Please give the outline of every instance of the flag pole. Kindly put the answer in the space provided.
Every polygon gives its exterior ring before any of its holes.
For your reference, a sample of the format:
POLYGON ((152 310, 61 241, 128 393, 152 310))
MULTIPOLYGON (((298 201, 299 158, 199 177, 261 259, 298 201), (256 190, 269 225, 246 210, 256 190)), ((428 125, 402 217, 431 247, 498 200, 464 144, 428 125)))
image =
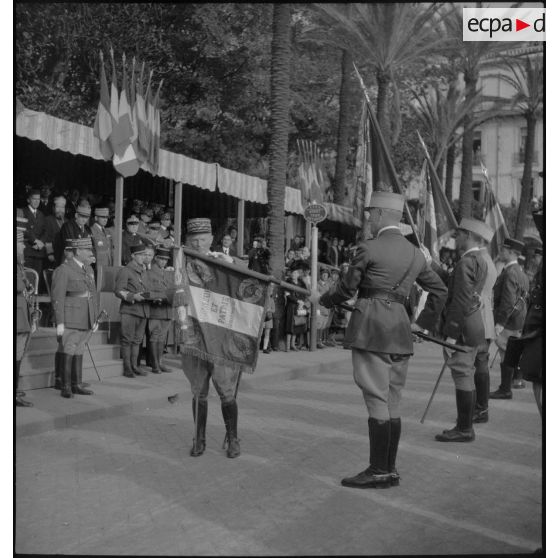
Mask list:
POLYGON ((428 152, 427 148, 419 131, 420 130, 416 130, 421 146, 423 150, 429 167, 431 172, 432 181, 438 189, 438 193, 440 194, 440 197, 446 205, 446 209, 448 210, 448 215, 450 215, 452 220, 451 226, 456 229, 458 228, 458 224, 452 211, 451 206, 440 183, 438 175, 428 152))
MULTIPOLYGON (((376 129, 381 146, 386 156, 385 156, 391 172, 395 180, 395 186, 397 189, 399 194, 403 195, 403 191, 399 183, 398 176, 392 161, 376 117, 373 111, 370 99, 363 80, 354 62, 353 61, 353 66, 362 89, 366 100, 368 114, 376 129)), ((413 219, 406 199, 404 199, 404 211, 419 245, 419 246, 423 246, 415 223, 413 219)))

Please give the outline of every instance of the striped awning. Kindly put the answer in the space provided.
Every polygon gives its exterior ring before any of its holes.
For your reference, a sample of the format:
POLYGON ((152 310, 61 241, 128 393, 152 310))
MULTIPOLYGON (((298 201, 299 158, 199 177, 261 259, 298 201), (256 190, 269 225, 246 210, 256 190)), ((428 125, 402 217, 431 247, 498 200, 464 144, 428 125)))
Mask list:
MULTIPOLYGON (((41 142, 51 149, 64 151, 76 155, 81 155, 98 160, 104 160, 99 148, 98 139, 94 137, 92 128, 24 108, 16 116, 16 135, 41 142)), ((185 156, 160 149, 159 160, 159 167, 157 175, 183 183, 193 185, 206 190, 215 191, 217 175, 216 165, 202 162, 185 156)), ((150 168, 144 164, 142 169, 153 174, 150 168)))
POLYGON ((217 164, 217 172, 218 190, 222 193, 247 201, 263 204, 268 204, 267 191, 267 181, 262 179, 244 174, 224 168, 217 164))

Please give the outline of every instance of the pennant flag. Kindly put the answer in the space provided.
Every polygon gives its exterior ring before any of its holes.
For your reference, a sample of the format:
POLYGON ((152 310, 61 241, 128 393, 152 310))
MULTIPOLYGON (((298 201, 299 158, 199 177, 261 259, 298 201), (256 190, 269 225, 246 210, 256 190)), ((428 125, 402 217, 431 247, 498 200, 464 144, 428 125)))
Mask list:
POLYGON ((488 171, 481 160, 480 165, 486 182, 485 205, 485 223, 492 228, 495 232, 490 248, 491 258, 496 259, 499 253, 502 244, 505 238, 510 238, 508 230, 500 206, 492 189, 490 180, 488 175, 488 171))
POLYGON ((110 96, 110 112, 112 119, 112 127, 110 139, 113 152, 115 152, 118 144, 118 119, 119 121, 118 112, 119 105, 116 75, 116 71, 114 59, 114 54, 112 46, 110 50, 112 69, 112 74, 110 96))
POLYGON ((215 364, 249 372, 253 372, 257 363, 259 344, 265 316, 265 304, 268 294, 269 283, 260 275, 240 266, 232 266, 225 264, 220 260, 207 257, 198 259, 186 253, 184 257, 185 265, 182 269, 182 284, 184 285, 186 298, 189 302, 187 308, 187 327, 184 342, 181 352, 215 364))
POLYGON ((117 172, 125 177, 133 176, 139 171, 139 162, 131 142, 133 133, 130 113, 131 113, 128 101, 128 89, 125 54, 123 56, 123 75, 122 88, 120 94, 118 129, 118 137, 117 147, 113 159, 113 164, 117 172))
POLYGON ((326 189, 327 179, 327 175, 325 171, 325 166, 317 145, 313 141, 307 140, 297 140, 297 145, 299 156, 301 160, 298 171, 302 202, 304 207, 312 203, 324 203, 324 198, 323 193, 326 189))
POLYGON ((135 57, 133 57, 132 64, 132 70, 130 88, 130 97, 129 101, 130 109, 130 117, 132 130, 131 143, 137 157, 138 149, 138 127, 135 108, 137 99, 136 93, 135 76, 135 57))
POLYGON ((111 104, 107 81, 105 71, 103 54, 101 51, 100 56, 100 98, 94 126, 94 136, 98 138, 100 150, 105 160, 111 160, 113 155, 113 150, 110 142, 110 138, 112 131, 113 123, 110 104, 111 104))
POLYGON ((372 189, 373 178, 371 153, 370 144, 370 131, 367 110, 365 102, 363 102, 359 131, 359 139, 357 148, 355 170, 354 190, 353 199, 353 216, 364 223, 364 208, 369 205, 372 189))
POLYGON ((160 142, 160 92, 163 81, 161 79, 154 101, 153 100, 152 118, 151 139, 150 144, 149 161, 154 172, 158 172, 160 142))
POLYGON ((149 75, 145 99, 146 128, 147 138, 147 160, 150 164, 151 152, 151 145, 153 136, 153 132, 155 125, 155 117, 153 103, 153 98, 151 90, 151 83, 153 72, 152 70, 149 75))
POLYGON ((136 100, 134 106, 135 121, 136 121, 138 136, 136 153, 139 160, 142 163, 148 160, 149 152, 149 134, 147 124, 146 104, 143 92, 143 82, 144 64, 143 62, 136 94, 136 100))

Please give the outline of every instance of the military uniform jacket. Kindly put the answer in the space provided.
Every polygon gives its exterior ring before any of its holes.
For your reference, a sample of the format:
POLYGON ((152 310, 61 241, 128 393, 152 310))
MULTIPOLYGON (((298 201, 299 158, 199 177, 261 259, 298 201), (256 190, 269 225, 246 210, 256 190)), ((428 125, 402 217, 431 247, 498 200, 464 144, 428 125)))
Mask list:
POLYGON ((57 324, 64 324, 65 328, 83 330, 88 330, 92 328, 97 314, 98 304, 98 295, 95 284, 93 269, 88 265, 80 266, 74 258, 70 258, 55 269, 52 279, 51 298, 57 324), (77 296, 86 294, 86 296, 77 296))
POLYGON ((112 266, 113 252, 113 244, 111 235, 97 223, 94 223, 91 228, 91 232, 93 249, 95 255, 97 268, 102 267, 100 266, 107 267, 112 266))
POLYGON ((31 331, 30 312, 29 304, 23 294, 26 289, 26 285, 24 279, 24 269, 22 265, 16 263, 16 327, 17 333, 27 333, 31 331))
POLYGON ((481 299, 482 303, 481 310, 481 315, 485 332, 486 339, 495 339, 496 337, 494 325, 493 306, 493 289, 498 275, 496 268, 488 251, 485 248, 480 250, 482 255, 487 264, 487 277, 481 293, 481 299))
POLYGON ((481 293, 487 277, 488 265, 480 250, 474 250, 463 255, 457 263, 449 281, 449 292, 448 299, 444 314, 444 320, 443 333, 450 338, 456 339, 458 343, 470 346, 477 346, 485 342, 486 335, 481 312, 481 293))
POLYGON ((133 300, 133 294, 149 291, 148 281, 145 268, 132 259, 125 267, 120 269, 117 275, 115 283, 115 295, 121 299, 120 313, 132 315, 143 318, 150 318, 150 307, 148 302, 138 302, 133 300))
POLYGON ((59 242, 55 242, 55 256, 56 260, 59 264, 62 263, 64 251, 67 239, 78 239, 91 237, 91 231, 88 225, 84 225, 82 230, 74 219, 66 222, 62 225, 60 231, 59 242))
POLYGON ((149 319, 173 320, 173 304, 174 294, 176 289, 174 285, 173 272, 166 271, 153 262, 150 269, 147 272, 147 281, 151 299, 161 299, 161 302, 151 302, 149 319))
POLYGON ((140 243, 144 243, 143 238, 137 234, 133 234, 126 230, 122 234, 122 265, 127 265, 131 260, 131 255, 130 246, 136 245, 140 243))
POLYGON ((52 254, 55 256, 61 252, 60 248, 61 244, 60 232, 65 220, 63 218, 60 222, 54 215, 48 215, 45 220, 45 232, 44 241, 46 245, 46 250, 48 255, 52 254))
MULTIPOLYGON (((433 328, 446 300, 447 290, 441 279, 428 265, 423 254, 403 237, 399 229, 391 227, 380 231, 378 238, 363 241, 358 247, 346 275, 328 292, 321 296, 319 303, 328 308, 351 298, 361 289, 384 289, 407 298, 414 281, 430 293, 423 311, 417 320, 418 325, 427 329, 433 328), (395 291, 391 290, 403 277, 411 265, 410 271, 395 291)), ((409 355, 413 353, 413 341, 409 318, 404 304, 387 300, 386 296, 378 295, 371 298, 359 297, 355 305, 346 331, 344 343, 345 347, 381 353, 409 355)))
POLYGON ((529 291, 529 281, 527 276, 518 263, 516 262, 504 268, 498 277, 494 289, 494 320, 496 324, 503 325, 506 329, 513 330, 521 330, 524 322, 527 310, 526 296, 529 291))

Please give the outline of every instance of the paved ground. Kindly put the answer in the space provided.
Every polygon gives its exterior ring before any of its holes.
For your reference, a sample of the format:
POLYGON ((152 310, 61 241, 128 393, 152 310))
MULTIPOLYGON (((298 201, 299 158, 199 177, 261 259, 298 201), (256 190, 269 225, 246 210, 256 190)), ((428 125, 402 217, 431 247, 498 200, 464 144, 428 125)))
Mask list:
POLYGON ((419 422, 442 361, 438 350, 421 343, 411 364, 404 400, 403 432, 398 465, 402 478, 401 486, 385 490, 353 490, 340 487, 340 478, 365 469, 368 450, 366 417, 361 395, 352 380, 349 352, 335 349, 306 353, 262 355, 256 375, 246 378, 239 395, 242 456, 228 460, 221 448, 224 432, 218 399, 213 393, 210 403, 207 452, 200 458, 189 457, 193 429, 186 381, 178 373, 136 380, 133 388, 119 379, 96 386, 97 396, 72 400, 74 420, 51 420, 66 403, 52 389, 30 392, 35 409, 18 409, 18 432, 16 443, 16 552, 24 553, 167 555, 388 555, 529 553, 542 546, 542 522, 541 421, 530 389, 515 391, 513 401, 491 401, 490 423, 476 426, 477 440, 471 444, 442 444, 434 441, 434 435, 454 422, 455 414, 453 387, 449 374, 442 382, 426 423, 419 422), (91 401, 106 398, 107 390, 118 391, 129 403, 120 405, 121 412, 111 414, 101 401, 96 412, 91 401), (179 392, 178 402, 169 404, 165 395, 179 392), (79 418, 79 403, 87 405, 89 410, 79 418), (34 420, 21 418, 23 412, 35 412, 34 420), (49 429, 40 428, 41 419, 49 429))

